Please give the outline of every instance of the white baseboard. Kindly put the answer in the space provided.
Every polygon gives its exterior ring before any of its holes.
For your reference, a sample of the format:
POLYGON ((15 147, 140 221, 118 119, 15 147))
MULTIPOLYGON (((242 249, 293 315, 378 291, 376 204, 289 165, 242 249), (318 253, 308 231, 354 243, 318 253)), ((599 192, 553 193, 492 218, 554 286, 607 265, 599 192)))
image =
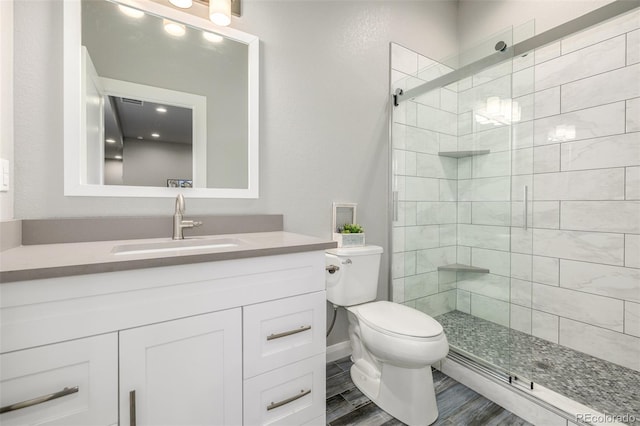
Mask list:
POLYGON ((328 362, 332 362, 351 355, 351 348, 350 341, 345 341, 327 347, 326 358, 328 362))

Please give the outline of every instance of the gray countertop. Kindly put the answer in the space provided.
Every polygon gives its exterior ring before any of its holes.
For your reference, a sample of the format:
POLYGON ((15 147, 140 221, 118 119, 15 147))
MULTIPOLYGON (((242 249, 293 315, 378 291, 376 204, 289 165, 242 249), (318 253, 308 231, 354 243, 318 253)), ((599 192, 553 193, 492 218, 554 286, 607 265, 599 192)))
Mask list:
POLYGON ((235 241, 237 245, 230 247, 172 249, 160 252, 128 252, 113 253, 126 246, 163 244, 171 242, 171 238, 157 238, 147 239, 28 245, 5 250, 0 255, 0 283, 97 273, 225 260, 322 250, 336 247, 336 242, 288 232, 266 232, 200 236, 198 240, 210 238, 214 240, 224 239, 235 241))

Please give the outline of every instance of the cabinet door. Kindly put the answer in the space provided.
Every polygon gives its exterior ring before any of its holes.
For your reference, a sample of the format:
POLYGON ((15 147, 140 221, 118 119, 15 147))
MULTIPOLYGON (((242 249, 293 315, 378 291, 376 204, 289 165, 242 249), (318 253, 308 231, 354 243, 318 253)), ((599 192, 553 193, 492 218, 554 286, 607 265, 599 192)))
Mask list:
POLYGON ((238 425, 242 423, 242 378, 241 309, 237 308, 229 310, 160 323, 120 332, 120 425, 129 425, 134 415, 136 425, 238 425))
POLYGON ((79 426, 116 424, 118 419, 117 396, 118 353, 116 332, 103 335, 91 337, 3 354, 0 358, 0 405, 3 412, 0 416, 0 422, 3 426, 18 425, 50 425, 79 426))

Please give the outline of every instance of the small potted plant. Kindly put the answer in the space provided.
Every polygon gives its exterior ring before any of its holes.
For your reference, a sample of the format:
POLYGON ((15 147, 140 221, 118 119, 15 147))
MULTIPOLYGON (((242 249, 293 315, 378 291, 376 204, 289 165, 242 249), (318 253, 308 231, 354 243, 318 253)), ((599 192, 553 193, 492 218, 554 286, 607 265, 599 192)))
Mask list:
POLYGON ((338 247, 356 247, 365 245, 365 235, 363 227, 357 224, 346 224, 338 228, 337 233, 334 233, 334 238, 338 243, 338 247))

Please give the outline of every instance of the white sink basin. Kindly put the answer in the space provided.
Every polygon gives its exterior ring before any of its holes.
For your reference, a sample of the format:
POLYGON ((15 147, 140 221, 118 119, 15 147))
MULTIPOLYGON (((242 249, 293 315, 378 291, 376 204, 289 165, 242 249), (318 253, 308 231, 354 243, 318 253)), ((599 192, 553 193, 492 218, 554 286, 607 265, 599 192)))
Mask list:
POLYGON ((173 251, 179 251, 181 252, 189 250, 218 249, 238 247, 243 242, 235 238, 189 238, 191 239, 162 241, 148 243, 120 245, 116 246, 112 249, 112 254, 117 255, 146 254, 159 253, 173 251))

